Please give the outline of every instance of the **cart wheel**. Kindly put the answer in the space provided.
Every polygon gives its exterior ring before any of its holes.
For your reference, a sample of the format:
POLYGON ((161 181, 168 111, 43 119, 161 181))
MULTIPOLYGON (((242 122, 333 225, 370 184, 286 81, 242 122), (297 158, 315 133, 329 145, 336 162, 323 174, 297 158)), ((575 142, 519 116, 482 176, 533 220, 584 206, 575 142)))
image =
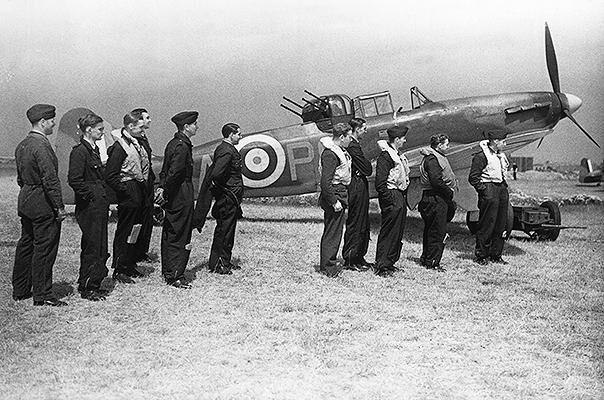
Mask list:
POLYGON ((466 223, 470 232, 475 235, 478 229, 478 221, 471 221, 470 218, 470 212, 467 212, 466 217, 466 223))
POLYGON ((504 239, 507 240, 511 237, 512 229, 513 231, 514 221, 514 212, 513 207, 510 202, 509 204, 508 202, 507 218, 506 225, 504 233, 504 239))
MULTIPOLYGON (((559 207, 555 202, 549 201, 541 203, 540 207, 547 209, 549 213, 550 217, 550 224, 561 225, 561 217, 559 207)), ((535 231, 539 240, 551 241, 555 241, 558 237, 561 229, 538 229, 535 231)))

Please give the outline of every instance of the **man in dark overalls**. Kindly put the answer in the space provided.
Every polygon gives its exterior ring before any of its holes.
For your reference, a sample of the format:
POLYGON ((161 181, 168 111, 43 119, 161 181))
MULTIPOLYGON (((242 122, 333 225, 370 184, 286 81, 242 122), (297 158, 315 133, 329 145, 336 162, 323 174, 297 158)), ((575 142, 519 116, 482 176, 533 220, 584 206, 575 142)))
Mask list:
POLYGON ((372 174, 372 166, 370 161, 365 157, 359 141, 367 132, 366 121, 360 118, 353 118, 349 123, 352 129, 350 136, 351 140, 346 149, 351 158, 352 163, 351 172, 351 181, 348 187, 348 213, 342 253, 345 263, 343 268, 358 271, 365 271, 374 265, 366 261, 364 257, 367 252, 370 237, 369 214, 369 195, 367 177, 372 174))
POLYGON ((408 162, 401 150, 406 140, 405 136, 409 128, 395 126, 387 130, 388 142, 379 139, 378 144, 382 151, 377 160, 375 185, 381 211, 381 225, 376 248, 376 263, 374 269, 375 274, 384 277, 390 276, 399 269, 394 264, 399 260, 402 248, 402 239, 407 213, 406 195, 409 183, 409 171, 408 162))
POLYGON ((475 188, 478 194, 479 219, 476 233, 475 262, 481 265, 487 265, 490 261, 502 264, 508 264, 501 257, 504 245, 504 233, 507 221, 507 215, 509 204, 509 196, 505 176, 505 172, 509 166, 506 155, 499 149, 505 144, 504 140, 506 135, 505 131, 490 131, 485 134, 488 139, 480 142, 480 151, 474 155, 468 179, 470 184, 475 188))
POLYGON ((194 199, 192 179, 193 170, 192 145, 190 138, 196 134, 198 129, 198 111, 186 111, 174 115, 171 120, 177 126, 177 131, 166 147, 160 178, 160 196, 166 202, 164 206, 165 214, 162 228, 161 245, 161 254, 162 274, 167 284, 180 289, 190 289, 191 285, 184 279, 184 273, 189 259, 191 248, 192 224, 194 205, 194 199))
POLYGON ((146 133, 150 126, 151 118, 148 111, 143 108, 136 108, 131 113, 143 121, 143 130, 139 136, 134 136, 147 153, 149 165, 150 165, 148 178, 145 184, 145 193, 143 205, 141 212, 141 228, 138 240, 136 244, 136 261, 151 262, 156 261, 156 257, 150 257, 149 252, 150 242, 152 234, 153 225, 154 203, 154 187, 155 177, 152 165, 152 150, 146 133))
POLYGON ((425 156, 420 165, 420 183, 422 190, 422 198, 418 206, 419 211, 424 223, 422 250, 419 262, 428 269, 442 272, 446 271, 441 265, 441 260, 445 245, 447 223, 453 218, 456 207, 453 198, 457 185, 457 181, 452 169, 444 153, 449 148, 449 139, 447 135, 437 134, 430 137, 430 147, 421 149, 419 153, 425 156))
POLYGON ((17 244, 12 278, 13 292, 13 299, 18 301, 33 297, 34 306, 63 306, 67 304, 55 298, 52 292, 52 270, 57 254, 60 236, 61 222, 66 215, 62 198, 61 186, 58 177, 58 159, 47 137, 52 134, 55 124, 55 106, 37 103, 25 113, 32 126, 31 130, 23 141, 16 147, 15 154, 17 173, 17 182, 21 189, 18 198, 18 214, 21 220, 21 238, 17 244))
POLYGON ((241 155, 235 147, 242 137, 240 126, 234 123, 228 123, 222 127, 223 140, 215 149, 210 177, 213 187, 212 191, 215 201, 212 211, 212 215, 216 219, 216 223, 209 261, 209 268, 211 272, 222 274, 231 274, 233 269, 240 269, 240 266, 232 264, 231 260, 237 221, 242 216, 241 203, 243 196, 242 163, 241 155))
POLYGON ((144 276, 136 268, 136 245, 142 224, 141 208, 144 203, 145 187, 150 167, 146 151, 133 136, 140 136, 143 130, 143 121, 129 112, 124 116, 123 123, 120 133, 113 145, 108 150, 108 157, 106 165, 106 183, 115 191, 118 202, 118 220, 113 243, 113 257, 112 266, 114 270, 113 279, 119 282, 129 284, 136 283, 132 278, 144 276))
POLYGON ((72 149, 69 161, 68 182, 74 191, 75 197, 75 216, 82 233, 81 243, 80 266, 78 281, 78 289, 82 298, 92 301, 105 300, 105 293, 100 290, 102 281, 107 275, 108 271, 106 264, 108 257, 108 220, 109 202, 106 191, 104 177, 104 169, 101 160, 97 141, 103 137, 104 131, 104 126, 102 118, 94 114, 87 114, 79 120, 78 125, 82 134, 79 144, 72 149))
POLYGON ((324 148, 320 157, 320 163, 321 171, 319 204, 324 211, 324 228, 320 243, 320 257, 319 272, 329 277, 336 277, 341 273, 343 266, 337 262, 337 256, 342 237, 346 209, 348 205, 348 192, 347 188, 351 181, 351 160, 346 150, 351 141, 350 134, 350 127, 342 123, 334 125, 332 137, 321 137, 320 142, 324 148))

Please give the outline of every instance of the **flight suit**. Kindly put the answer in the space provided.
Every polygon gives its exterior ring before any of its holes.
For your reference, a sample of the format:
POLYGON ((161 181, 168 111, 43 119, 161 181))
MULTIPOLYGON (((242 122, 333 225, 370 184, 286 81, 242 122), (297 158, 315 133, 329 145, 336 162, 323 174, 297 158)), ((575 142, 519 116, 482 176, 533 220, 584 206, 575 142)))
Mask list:
POLYGON ((455 209, 453 198, 456 182, 455 176, 445 156, 432 149, 423 149, 419 152, 424 156, 420 169, 420 182, 423 191, 421 200, 418 206, 424 225, 422 245, 422 253, 420 257, 420 263, 428 268, 442 270, 440 264, 444 250, 447 224, 454 215, 455 209))
POLYGON ((236 229, 237 219, 242 217, 241 201, 243 197, 242 162, 241 154, 231 143, 224 140, 215 149, 211 174, 211 179, 213 186, 212 192, 215 199, 212 214, 216 222, 209 262, 209 267, 211 271, 227 270, 231 268, 231 259, 236 229))
POLYGON ((80 143, 72 149, 69 161, 68 182, 74 191, 75 197, 75 216, 82 233, 81 243, 80 266, 78 281, 78 291, 99 291, 102 280, 107 276, 108 270, 106 266, 106 262, 109 256, 108 251, 108 219, 109 203, 105 183, 104 168, 101 161, 98 147, 92 148, 91 144, 82 137, 80 143))
POLYGON ((495 153, 488 146, 486 140, 480 143, 482 151, 474 155, 468 178, 469 182, 476 190, 478 194, 479 219, 476 234, 476 242, 475 253, 476 259, 480 261, 490 259, 496 261, 500 260, 504 245, 504 239, 503 235, 506 226, 509 201, 509 195, 504 175, 509 165, 504 153, 495 153))
MULTIPOLYGON (((114 271, 114 275, 122 273, 129 276, 137 276, 141 274, 136 269, 136 243, 138 239, 134 226, 142 224, 142 215, 141 211, 145 197, 145 180, 142 159, 147 157, 144 150, 136 141, 138 156, 138 164, 133 166, 138 168, 136 172, 129 173, 129 154, 117 139, 108 150, 108 157, 105 170, 107 185, 116 193, 118 204, 118 220, 113 243, 113 256, 112 267, 114 271)), ((135 138, 124 137, 125 144, 134 146, 135 138)), ((136 163, 136 159, 131 162, 136 163)))
POLYGON ((148 138, 145 136, 135 137, 145 150, 147 154, 150 167, 148 177, 145 186, 145 191, 143 205, 141 209, 141 220, 142 226, 139 234, 139 238, 136 244, 136 260, 141 261, 146 260, 149 250, 153 227, 154 201, 154 188, 155 176, 152 167, 152 150, 148 138))
POLYGON ((26 297, 33 293, 33 301, 42 301, 52 299, 52 269, 57 256, 61 227, 61 223, 56 219, 59 210, 64 208, 62 197, 61 186, 58 177, 58 161, 55 153, 46 135, 32 130, 15 150, 15 156, 17 171, 17 182, 20 187, 18 199, 18 214, 21 219, 21 237, 17 244, 12 279, 14 297, 26 297))
POLYGON ((167 283, 171 284, 182 279, 189 259, 191 250, 192 222, 194 206, 194 197, 192 179, 193 170, 192 147, 191 139, 181 132, 177 132, 166 146, 162 168, 160 175, 160 185, 163 189, 166 202, 164 206, 165 214, 162 228, 161 245, 161 252, 162 274, 167 283))
POLYGON ((347 151, 351 158, 352 163, 351 174, 351 181, 348 187, 348 214, 346 222, 346 228, 342 253, 344 259, 347 264, 354 265, 361 265, 365 262, 364 257, 367 252, 370 237, 369 214, 369 195, 367 177, 372 174, 372 169, 371 162, 365 158, 363 151, 357 139, 351 136, 351 141, 347 148, 347 151))
MULTIPOLYGON (((393 160, 388 151, 382 151, 377 160, 375 186, 378 193, 378 199, 381 211, 381 225, 376 248, 376 258, 375 273, 388 275, 396 270, 395 263, 399 260, 402 248, 402 240, 406 219, 407 212, 406 197, 406 190, 408 186, 408 169, 404 169, 406 175, 402 174, 402 179, 406 180, 406 184, 402 184, 397 187, 393 186, 391 180, 392 172, 397 165, 393 160)), ((407 168, 405 164, 400 164, 402 168, 407 168)))
POLYGON ((347 187, 351 181, 351 164, 350 157, 346 151, 336 146, 330 138, 322 138, 325 149, 321 155, 321 172, 319 204, 324 211, 324 228, 320 243, 320 259, 319 272, 331 276, 335 276, 340 272, 340 268, 337 264, 337 254, 341 242, 345 217, 345 211, 348 206, 348 192, 347 187), (336 212, 333 206, 339 201, 343 209, 336 212))

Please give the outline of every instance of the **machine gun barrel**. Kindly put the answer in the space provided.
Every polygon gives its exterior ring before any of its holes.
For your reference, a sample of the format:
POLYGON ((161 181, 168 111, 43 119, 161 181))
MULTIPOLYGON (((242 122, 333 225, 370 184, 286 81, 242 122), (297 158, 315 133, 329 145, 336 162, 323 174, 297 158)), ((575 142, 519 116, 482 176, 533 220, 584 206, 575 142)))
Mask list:
POLYGON ((302 98, 302 100, 311 106, 318 111, 323 112, 323 109, 316 104, 312 102, 311 101, 304 98, 302 98))
POLYGON ((285 96, 282 97, 282 98, 292 104, 300 108, 301 110, 303 107, 303 106, 294 101, 290 99, 285 96))
POLYGON ((297 115, 297 116, 302 117, 302 114, 296 111, 285 105, 281 104, 280 105, 281 107, 297 115))
POLYGON ((318 100, 326 106, 328 107, 329 105, 329 103, 323 99, 319 97, 307 90, 304 90, 304 92, 318 100))

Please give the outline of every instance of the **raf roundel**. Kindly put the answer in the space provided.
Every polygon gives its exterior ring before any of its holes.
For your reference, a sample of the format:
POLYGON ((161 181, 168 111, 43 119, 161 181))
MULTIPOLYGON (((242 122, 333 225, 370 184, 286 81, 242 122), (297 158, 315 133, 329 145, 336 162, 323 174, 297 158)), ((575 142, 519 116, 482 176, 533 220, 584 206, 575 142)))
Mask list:
POLYGON ((243 164, 242 172, 243 174, 243 182, 246 187, 253 188, 264 188, 276 182, 281 176, 285 168, 286 160, 286 156, 282 146, 275 138, 264 134, 256 134, 242 138, 237 147, 242 156, 243 164))

